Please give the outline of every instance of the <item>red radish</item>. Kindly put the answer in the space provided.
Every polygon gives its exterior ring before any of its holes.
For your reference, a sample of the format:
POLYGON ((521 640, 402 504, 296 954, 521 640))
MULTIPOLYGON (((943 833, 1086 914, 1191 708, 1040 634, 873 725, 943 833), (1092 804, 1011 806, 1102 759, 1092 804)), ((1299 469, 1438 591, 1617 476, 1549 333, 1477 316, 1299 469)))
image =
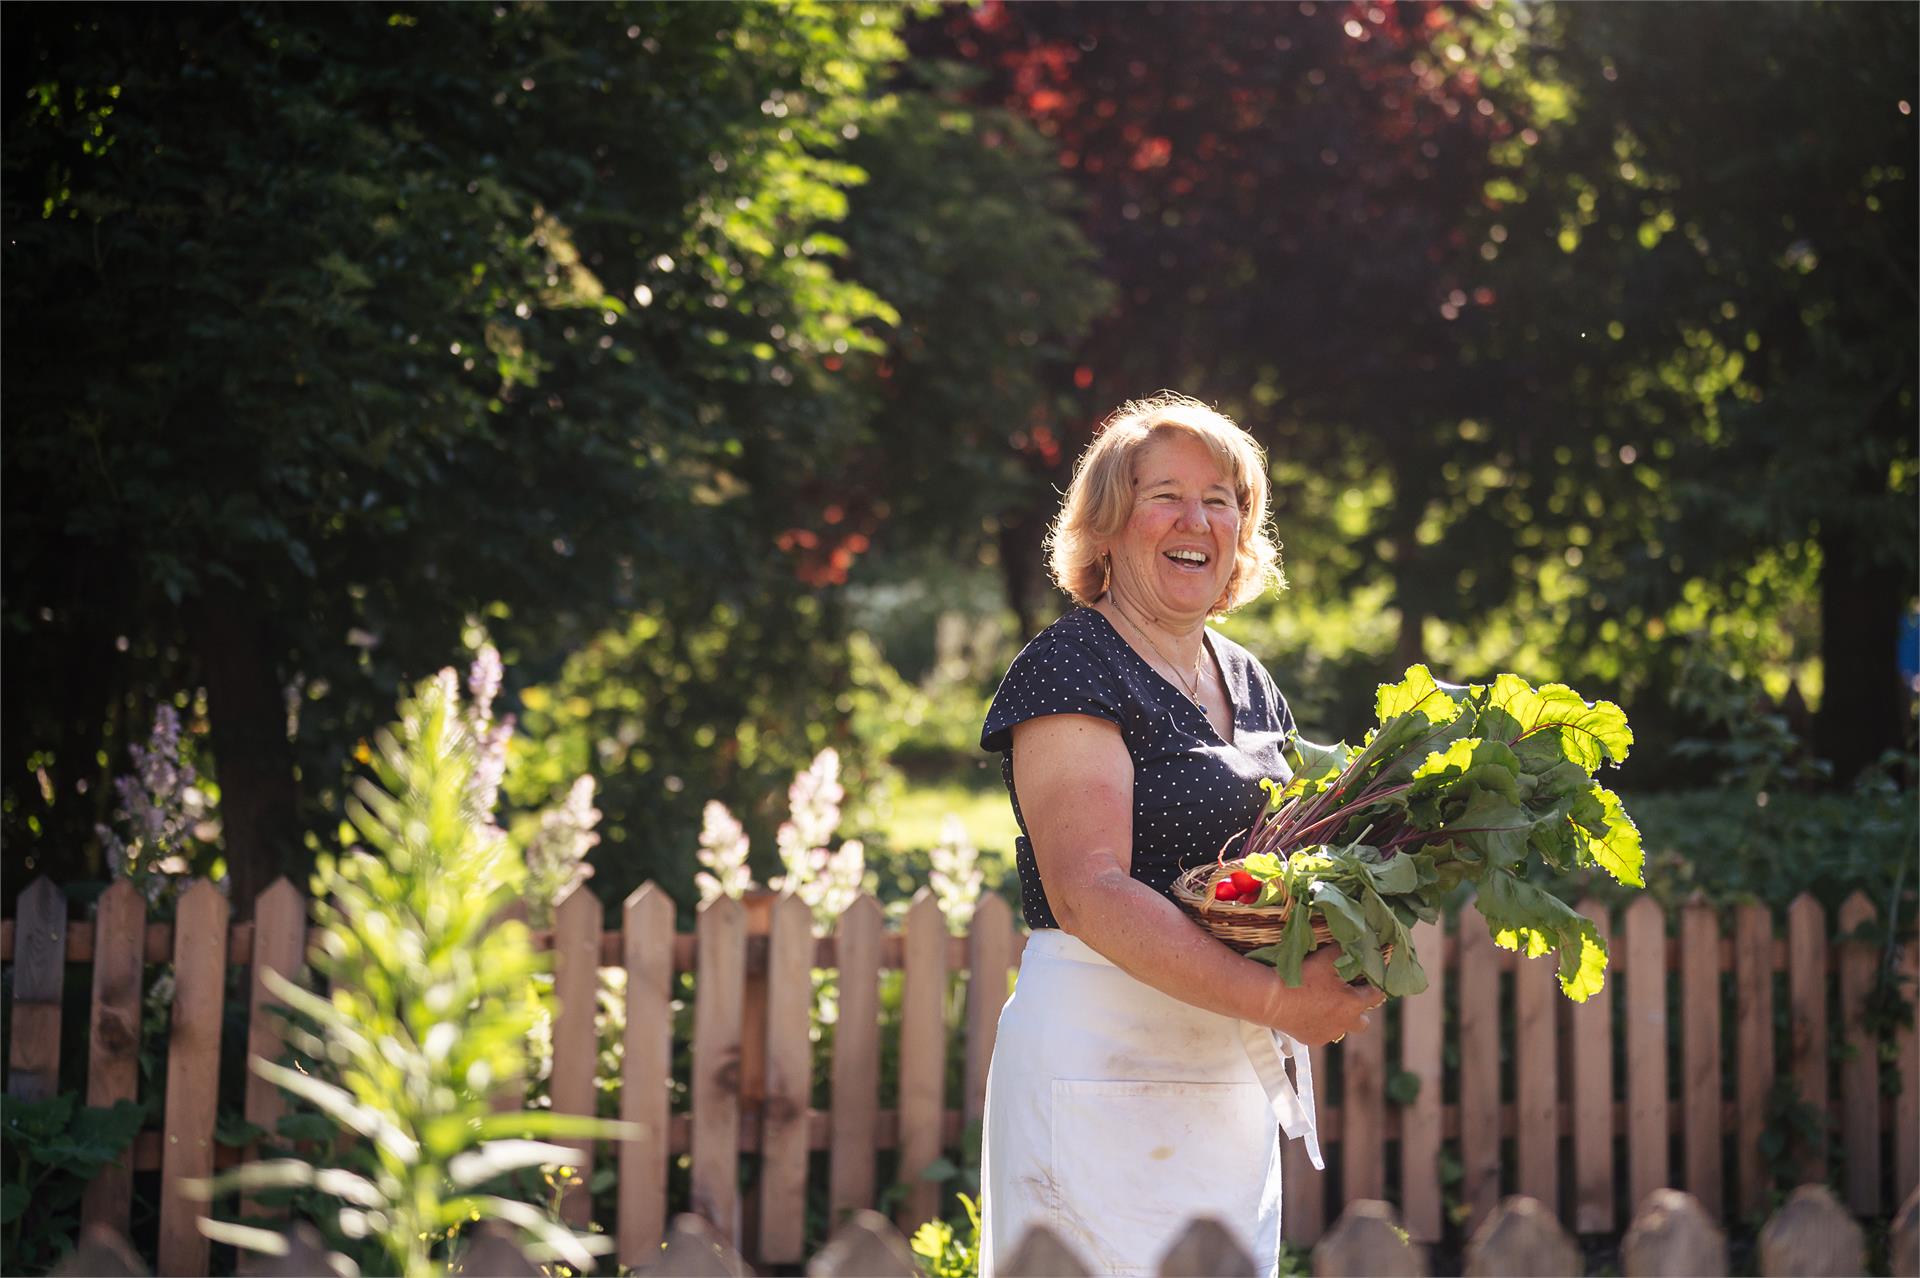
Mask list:
POLYGON ((1250 873, 1244 870, 1236 870, 1231 873, 1230 879, 1239 895, 1244 896, 1251 894, 1257 894, 1260 889, 1260 882, 1250 873))
POLYGON ((1214 886, 1214 895, 1216 900, 1223 901, 1237 901, 1240 895, 1234 883, 1230 880, 1221 880, 1214 886))

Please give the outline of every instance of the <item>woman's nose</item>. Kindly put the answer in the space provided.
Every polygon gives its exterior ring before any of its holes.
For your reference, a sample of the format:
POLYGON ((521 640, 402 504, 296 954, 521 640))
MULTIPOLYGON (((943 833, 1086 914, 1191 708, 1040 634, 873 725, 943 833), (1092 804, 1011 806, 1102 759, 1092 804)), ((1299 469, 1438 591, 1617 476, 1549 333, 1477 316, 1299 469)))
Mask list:
POLYGON ((1183 528, 1204 529, 1209 525, 1208 515, 1204 499, 1197 499, 1192 501, 1182 503, 1180 523, 1183 528))

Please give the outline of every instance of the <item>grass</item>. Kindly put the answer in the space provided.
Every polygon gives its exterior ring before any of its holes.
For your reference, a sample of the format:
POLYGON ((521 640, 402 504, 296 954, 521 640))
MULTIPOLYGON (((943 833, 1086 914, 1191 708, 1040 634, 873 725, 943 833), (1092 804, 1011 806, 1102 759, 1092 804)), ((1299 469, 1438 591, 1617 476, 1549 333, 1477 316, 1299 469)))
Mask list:
POLYGON ((974 846, 980 850, 984 862, 1011 864, 1018 831, 1006 793, 996 780, 992 788, 978 787, 951 780, 901 783, 891 789, 886 801, 877 805, 874 817, 877 833, 883 836, 888 847, 897 851, 924 851, 940 844, 948 815, 957 816, 974 846))

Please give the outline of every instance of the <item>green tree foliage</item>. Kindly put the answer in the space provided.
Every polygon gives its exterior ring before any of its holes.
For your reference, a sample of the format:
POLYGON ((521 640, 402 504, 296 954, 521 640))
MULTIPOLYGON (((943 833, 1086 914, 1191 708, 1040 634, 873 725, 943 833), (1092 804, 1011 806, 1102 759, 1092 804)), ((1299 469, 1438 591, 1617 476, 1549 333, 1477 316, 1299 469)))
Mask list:
POLYGON ((934 65, 904 70, 846 153, 865 178, 849 199, 839 270, 886 300, 897 316, 880 350, 829 351, 815 363, 861 424, 778 479, 791 523, 770 538, 797 582, 814 593, 770 606, 726 579, 683 580, 619 624, 587 637, 546 677, 520 691, 524 731, 506 782, 517 805, 545 802, 582 769, 600 776, 606 840, 593 856, 608 884, 690 881, 703 803, 716 798, 741 814, 762 849, 770 846, 787 780, 826 746, 841 752, 854 793, 870 789, 887 742, 861 728, 896 714, 911 693, 869 644, 846 641, 850 620, 838 588, 869 552, 935 547, 973 559, 994 540, 985 522, 1030 480, 1004 441, 1022 428, 1048 366, 1110 296, 1086 243, 1063 213, 1072 198, 1031 126, 999 110, 966 108, 955 100, 947 69, 934 65))
POLYGON ((1904 736, 1893 636, 1915 586, 1915 412, 1916 276, 1914 9, 1882 5, 1549 6, 1541 13, 1527 74, 1508 83, 1539 128, 1500 157, 1510 171, 1487 187, 1507 244, 1497 270, 1503 303, 1482 324, 1489 365, 1524 372, 1497 421, 1501 437, 1531 448, 1544 521, 1559 526, 1588 589, 1560 613, 1568 651, 1606 646, 1628 661, 1675 672, 1690 645, 1712 640, 1736 663, 1776 657, 1781 620, 1807 636, 1800 658, 1818 653, 1821 701, 1814 746, 1845 781, 1904 736))
POLYGON ((843 246, 831 232, 860 173, 837 155, 874 105, 868 79, 897 52, 894 11, 870 6, 642 5, 9 12, 5 185, 5 337, 11 358, 6 443, 6 836, 67 874, 107 801, 104 762, 172 688, 206 685, 236 902, 245 902, 298 846, 398 683, 448 657, 462 617, 492 603, 494 628, 511 650, 583 637, 626 609, 708 607, 710 582, 777 615, 800 587, 765 548, 793 518, 789 480, 835 450, 859 423, 820 358, 875 347, 892 308, 831 266, 843 246), (298 699, 299 734, 288 744, 288 689, 298 699))

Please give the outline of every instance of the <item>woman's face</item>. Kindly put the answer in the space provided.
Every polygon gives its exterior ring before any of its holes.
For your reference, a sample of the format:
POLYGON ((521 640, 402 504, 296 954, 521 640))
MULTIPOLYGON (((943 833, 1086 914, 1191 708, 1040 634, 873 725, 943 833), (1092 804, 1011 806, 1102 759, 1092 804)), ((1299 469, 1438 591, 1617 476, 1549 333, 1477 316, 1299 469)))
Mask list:
POLYGON ((1126 524, 1108 546, 1113 566, 1113 585, 1120 598, 1159 617, 1198 620, 1209 614, 1222 596, 1235 565, 1241 514, 1230 477, 1222 472, 1204 442, 1180 431, 1161 431, 1135 454, 1133 509, 1126 524))

